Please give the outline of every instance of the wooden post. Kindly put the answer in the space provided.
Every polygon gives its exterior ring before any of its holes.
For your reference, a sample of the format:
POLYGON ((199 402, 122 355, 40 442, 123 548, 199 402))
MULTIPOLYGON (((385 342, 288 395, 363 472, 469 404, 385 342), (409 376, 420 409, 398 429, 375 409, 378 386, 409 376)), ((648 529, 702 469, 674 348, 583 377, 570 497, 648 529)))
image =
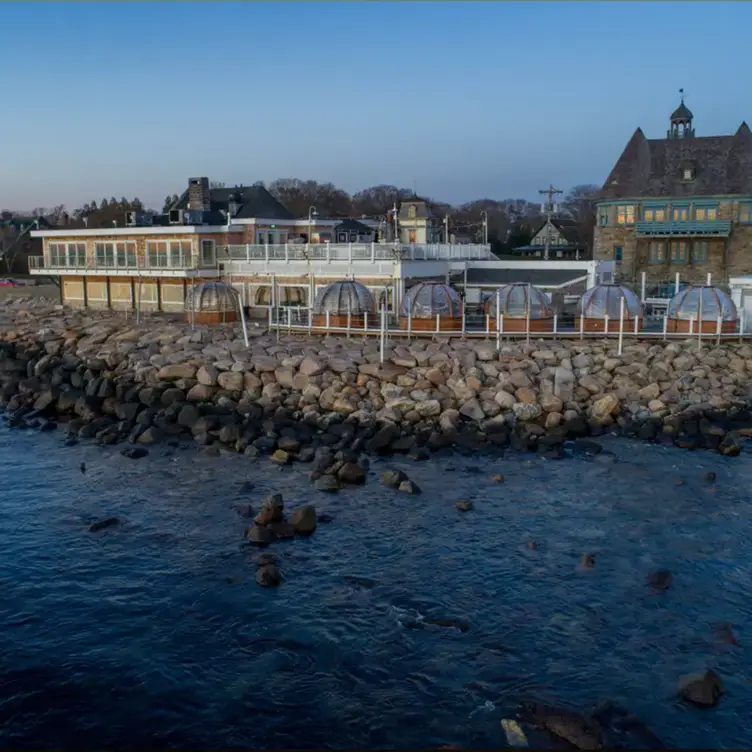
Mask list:
POLYGON ((621 356, 623 352, 623 339, 624 317, 624 304, 625 300, 623 295, 620 298, 620 319, 618 339, 618 355, 621 356))

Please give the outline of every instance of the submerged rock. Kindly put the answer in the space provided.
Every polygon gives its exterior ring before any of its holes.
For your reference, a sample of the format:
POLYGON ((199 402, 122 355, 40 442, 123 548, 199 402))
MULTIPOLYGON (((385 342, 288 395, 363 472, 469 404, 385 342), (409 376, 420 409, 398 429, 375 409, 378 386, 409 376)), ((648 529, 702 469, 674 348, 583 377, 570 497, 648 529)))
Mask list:
POLYGON ((647 584, 656 590, 663 591, 667 590, 671 586, 673 579, 673 575, 669 570, 663 569, 658 570, 649 574, 647 578, 647 584))
POLYGON ((128 458, 135 459, 143 458, 149 454, 149 450, 144 447, 128 447, 121 450, 121 455, 128 458))
POLYGON ((264 587, 275 587, 279 585, 282 579, 280 570, 278 568, 275 564, 267 564, 260 567, 256 574, 256 580, 258 584, 264 587))
POLYGON ((120 518, 112 516, 94 522, 89 525, 88 530, 91 532, 96 532, 119 525, 121 522, 120 518))
POLYGON ((408 479, 401 482, 398 487, 398 491, 411 495, 417 495, 421 493, 421 489, 412 481, 408 479))
POLYGON ((407 474, 399 470, 396 471, 392 470, 388 470, 381 473, 380 480, 381 484, 387 487, 394 488, 399 488, 400 484, 408 480, 407 474))
POLYGON ((703 671, 683 675, 677 682, 677 695, 686 701, 702 707, 711 707, 716 705, 724 691, 721 679, 713 670, 707 669, 703 671))
POLYGON ((460 501, 455 504, 455 507, 460 511, 469 511, 473 509, 473 501, 460 501))
POLYGON ((532 702, 523 704, 520 708, 521 717, 534 725, 544 729, 578 749, 585 750, 598 750, 604 747, 603 731, 597 720, 566 709, 548 706, 541 703, 532 702))

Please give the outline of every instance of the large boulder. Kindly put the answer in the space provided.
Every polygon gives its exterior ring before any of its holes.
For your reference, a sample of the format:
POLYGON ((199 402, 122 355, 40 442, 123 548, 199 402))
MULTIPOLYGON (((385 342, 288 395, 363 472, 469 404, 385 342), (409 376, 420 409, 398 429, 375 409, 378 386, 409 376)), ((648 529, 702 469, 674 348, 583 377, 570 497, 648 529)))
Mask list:
POLYGON ((173 364, 164 366, 157 372, 157 378, 162 381, 176 381, 182 379, 194 379, 197 372, 195 366, 187 364, 173 364))
POLYGON ((276 565, 271 563, 261 566, 258 570, 256 576, 256 580, 258 584, 264 587, 275 587, 279 585, 282 579, 280 571, 276 565))
POLYGON ((259 525, 267 525, 271 523, 280 522, 284 519, 284 504, 282 495, 277 493, 268 497, 263 501, 261 509, 255 518, 255 522, 259 525))
POLYGON ((703 671, 683 675, 677 682, 677 693, 679 697, 693 704, 704 707, 710 707, 716 705, 724 691, 721 679, 713 670, 707 669, 703 671))
POLYGON ((317 524, 317 517, 315 509, 312 505, 306 505, 293 509, 289 516, 288 521, 298 535, 310 535, 316 530, 317 524))

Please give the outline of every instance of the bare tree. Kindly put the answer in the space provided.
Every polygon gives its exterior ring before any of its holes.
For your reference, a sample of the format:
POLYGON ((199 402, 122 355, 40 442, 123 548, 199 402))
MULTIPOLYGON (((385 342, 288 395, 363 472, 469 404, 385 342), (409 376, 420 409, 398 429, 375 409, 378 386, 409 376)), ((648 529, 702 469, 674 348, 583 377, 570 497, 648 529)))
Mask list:
POLYGON ((580 240, 588 249, 591 247, 596 219, 596 204, 598 195, 601 187, 591 184, 582 184, 573 187, 562 203, 562 207, 577 224, 580 240))
POLYGON ((360 191, 353 196, 353 208, 356 215, 361 216, 381 216, 392 209, 395 203, 399 206, 402 200, 411 196, 413 191, 391 185, 376 185, 360 191))

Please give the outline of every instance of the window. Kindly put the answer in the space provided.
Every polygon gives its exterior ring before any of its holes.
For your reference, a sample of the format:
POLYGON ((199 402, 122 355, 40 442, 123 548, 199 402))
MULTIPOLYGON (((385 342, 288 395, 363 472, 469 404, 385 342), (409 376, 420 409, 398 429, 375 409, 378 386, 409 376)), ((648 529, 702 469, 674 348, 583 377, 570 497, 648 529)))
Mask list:
POLYGON ((600 207, 598 211, 598 222, 599 226, 603 227, 608 226, 608 208, 604 207, 600 207))
POLYGON ((689 217, 689 206, 674 206, 673 211, 673 221, 687 221, 689 217))
POLYGON ((650 243, 649 250, 649 262, 654 263, 662 263, 666 261, 665 250, 665 242, 661 241, 655 241, 650 243))
POLYGON ((672 263, 686 263, 688 260, 688 243, 684 241, 673 241, 671 244, 671 250, 670 259, 672 263))
POLYGON ((613 257, 614 261, 621 262, 623 257, 623 251, 622 247, 614 246, 613 251, 613 257))
POLYGON ((617 224, 624 225, 630 225, 634 224, 635 214, 635 207, 632 205, 623 205, 617 207, 617 224))
POLYGON ((115 243, 95 243, 95 258, 97 267, 114 267, 115 263, 115 243))
POLYGON ((692 254, 692 261, 695 263, 704 263, 708 261, 708 241, 695 241, 693 245, 692 254))
POLYGON ((146 243, 147 261, 148 266, 152 268, 162 268, 167 267, 167 243, 160 241, 150 241, 146 243))
POLYGON ((63 243, 49 243, 48 246, 49 262, 51 267, 56 267, 65 266, 67 261, 66 250, 66 245, 63 243))
POLYGON ((715 221, 717 218, 718 211, 717 207, 695 207, 695 219, 699 221, 715 221))
POLYGON ((682 180, 686 181, 690 181, 694 179, 694 168, 689 166, 685 166, 682 171, 682 180))
POLYGON ((752 202, 745 202, 739 204, 739 223, 752 223, 752 202))
POLYGON ((643 214, 644 221, 655 222, 659 222, 661 223, 665 221, 665 207, 651 207, 644 209, 643 214))
POLYGON ((417 218, 416 217, 416 207, 414 206, 409 206, 408 209, 408 218, 413 219, 417 218))
POLYGON ((119 268, 136 268, 137 264, 136 253, 136 244, 133 242, 120 242, 116 244, 116 263, 119 268))
POLYGON ((67 245, 67 265, 70 267, 84 267, 86 264, 86 247, 85 243, 71 243, 67 245))
POLYGON ((168 263, 171 268, 189 268, 192 264, 192 245, 191 241, 171 241, 169 244, 169 256, 168 263))
POLYGON ((216 263, 215 242, 214 240, 201 240, 201 264, 204 266, 211 266, 216 263))

